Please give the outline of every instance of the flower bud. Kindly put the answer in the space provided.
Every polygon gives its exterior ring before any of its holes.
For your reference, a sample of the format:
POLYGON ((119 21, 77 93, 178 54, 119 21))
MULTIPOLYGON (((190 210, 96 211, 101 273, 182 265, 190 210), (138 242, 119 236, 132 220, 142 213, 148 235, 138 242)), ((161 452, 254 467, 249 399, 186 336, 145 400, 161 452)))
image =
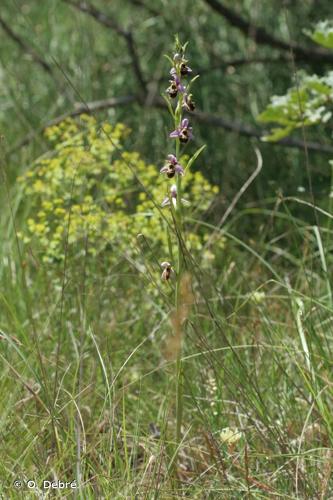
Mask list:
POLYGON ((171 278, 174 273, 174 271, 169 262, 163 262, 162 261, 161 266, 163 269, 163 271, 161 277, 162 280, 167 281, 171 278))
POLYGON ((195 103, 192 98, 192 94, 184 94, 183 100, 182 107, 188 111, 194 111, 196 106, 195 103))

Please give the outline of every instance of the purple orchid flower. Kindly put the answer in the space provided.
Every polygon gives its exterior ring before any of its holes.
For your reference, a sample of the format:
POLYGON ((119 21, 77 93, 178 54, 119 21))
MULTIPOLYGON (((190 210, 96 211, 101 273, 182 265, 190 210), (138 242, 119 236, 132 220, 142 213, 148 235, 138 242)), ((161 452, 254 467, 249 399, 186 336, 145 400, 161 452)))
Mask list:
MULTIPOLYGON (((169 206, 171 201, 175 209, 177 205, 177 187, 174 183, 170 188, 170 196, 166 197, 161 204, 161 207, 169 206)), ((190 203, 186 200, 182 198, 181 201, 184 205, 189 205, 190 203)))
POLYGON ((183 175, 184 175, 184 171, 183 167, 179 164, 177 159, 175 155, 169 153, 167 163, 161 168, 160 173, 166 174, 168 178, 173 178, 176 174, 183 175))
POLYGON ((170 85, 166 90, 166 91, 169 95, 171 98, 175 98, 177 96, 178 92, 183 93, 185 92, 186 88, 181 82, 179 78, 176 73, 172 74, 173 80, 170 80, 170 85))
POLYGON ((186 76, 192 72, 192 69, 188 66, 187 66, 185 61, 183 61, 180 65, 180 72, 182 76, 186 76))
POLYGON ((180 142, 185 143, 189 142, 187 141, 193 138, 192 129, 193 128, 189 126, 189 120, 186 118, 184 118, 181 123, 179 127, 177 127, 177 129, 170 133, 169 137, 172 138, 179 138, 180 142))

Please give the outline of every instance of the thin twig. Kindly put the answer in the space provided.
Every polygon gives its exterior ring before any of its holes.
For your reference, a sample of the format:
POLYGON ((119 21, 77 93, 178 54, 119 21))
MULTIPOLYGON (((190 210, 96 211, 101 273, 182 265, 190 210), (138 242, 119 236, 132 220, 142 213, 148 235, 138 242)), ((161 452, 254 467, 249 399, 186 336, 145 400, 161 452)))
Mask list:
POLYGON ((236 205, 241 197, 260 172, 262 168, 263 162, 261 153, 259 149, 255 147, 255 151, 257 158, 257 166, 256 168, 238 192, 233 199, 231 203, 219 222, 216 228, 221 228, 225 221, 233 210, 236 205))
POLYGON ((258 148, 255 148, 255 152, 257 157, 257 164, 256 168, 240 189, 237 193, 233 199, 231 203, 216 226, 215 230, 211 233, 210 237, 205 245, 205 250, 213 242, 217 232, 219 232, 224 223, 235 207, 241 197, 261 171, 263 163, 261 152, 258 148))

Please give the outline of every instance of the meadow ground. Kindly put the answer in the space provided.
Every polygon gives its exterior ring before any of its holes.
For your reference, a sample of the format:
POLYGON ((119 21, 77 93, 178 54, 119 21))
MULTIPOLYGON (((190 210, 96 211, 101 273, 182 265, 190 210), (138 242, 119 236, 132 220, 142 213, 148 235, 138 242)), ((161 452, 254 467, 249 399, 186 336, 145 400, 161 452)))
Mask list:
MULTIPOLYGON (((41 491, 43 481, 78 481, 80 495, 85 498, 177 498, 183 496, 194 498, 329 498, 331 493, 332 393, 331 368, 332 328, 332 297, 326 269, 325 240, 330 234, 326 224, 317 230, 291 215, 291 206, 283 200, 267 200, 266 208, 250 206, 231 218, 223 231, 223 249, 220 263, 213 262, 207 251, 201 253, 210 264, 203 267, 190 260, 183 284, 183 301, 186 306, 186 323, 181 327, 183 412, 180 442, 176 442, 177 372, 178 341, 172 334, 176 319, 171 300, 174 284, 161 282, 158 258, 139 246, 137 256, 116 255, 117 246, 106 250, 103 258, 89 256, 89 234, 78 254, 71 254, 55 269, 31 251, 22 251, 21 242, 16 238, 14 220, 19 202, 9 194, 10 213, 2 228, 1 289, 1 356, 3 369, 1 376, 1 460, 2 494, 9 498, 19 498, 12 482, 33 480, 41 491), (237 225, 243 218, 250 224, 258 217, 263 223, 255 241, 245 242, 235 235, 237 225), (108 265, 108 251, 117 259, 108 265), (276 234, 275 223, 279 224, 280 232, 276 234)), ((210 251, 222 235, 207 223, 203 223, 214 236, 210 251)), ((62 496, 74 494, 68 490, 52 492, 62 496)))

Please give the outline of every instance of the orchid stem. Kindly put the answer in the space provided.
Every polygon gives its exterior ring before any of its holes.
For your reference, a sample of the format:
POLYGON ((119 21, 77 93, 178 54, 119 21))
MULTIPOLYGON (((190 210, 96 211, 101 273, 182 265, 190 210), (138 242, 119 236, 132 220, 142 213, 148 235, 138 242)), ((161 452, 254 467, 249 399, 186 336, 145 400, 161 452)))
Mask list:
POLYGON ((176 470, 179 451, 182 441, 182 431, 184 396, 184 370, 182 358, 183 342, 183 334, 182 330, 184 320, 183 315, 184 307, 182 293, 182 283, 184 271, 184 253, 183 222, 182 213, 183 209, 182 190, 182 177, 184 170, 179 163, 181 144, 192 138, 192 129, 189 125, 189 119, 182 119, 183 108, 190 110, 194 110, 194 104, 191 98, 191 94, 187 94, 187 87, 182 84, 182 77, 187 75, 193 71, 186 65, 187 61, 184 56, 187 43, 181 46, 178 36, 176 36, 176 52, 172 60, 168 57, 173 66, 170 72, 172 79, 166 92, 169 94, 168 107, 174 121, 174 131, 168 136, 176 139, 175 146, 175 155, 168 155, 169 164, 162 168, 161 172, 166 173, 172 180, 176 174, 176 186, 171 184, 169 198, 166 198, 166 204, 170 205, 177 243, 177 256, 175 266, 176 275, 175 292, 175 311, 174 334, 176 345, 175 400, 176 425, 175 430, 175 449, 169 467, 173 472, 173 479, 177 478, 176 470), (177 95, 177 103, 174 113, 171 102, 177 95))
MULTIPOLYGON (((176 276, 175 299, 176 316, 179 317, 181 304, 180 303, 180 288, 182 276, 182 246, 181 242, 182 232, 182 210, 181 201, 182 197, 181 190, 181 175, 177 175, 176 186, 177 184, 176 226, 177 224, 177 259, 176 276)), ((176 447, 179 448, 179 444, 181 441, 181 433, 183 414, 183 382, 182 359, 182 338, 180 338, 180 345, 177 353, 176 368, 176 447)), ((177 128, 181 122, 181 97, 179 95, 177 109, 175 115, 175 128, 177 128)), ((176 158, 179 158, 180 148, 180 142, 177 138, 176 145, 176 158)), ((178 453, 176 453, 175 462, 176 462, 178 453)))

